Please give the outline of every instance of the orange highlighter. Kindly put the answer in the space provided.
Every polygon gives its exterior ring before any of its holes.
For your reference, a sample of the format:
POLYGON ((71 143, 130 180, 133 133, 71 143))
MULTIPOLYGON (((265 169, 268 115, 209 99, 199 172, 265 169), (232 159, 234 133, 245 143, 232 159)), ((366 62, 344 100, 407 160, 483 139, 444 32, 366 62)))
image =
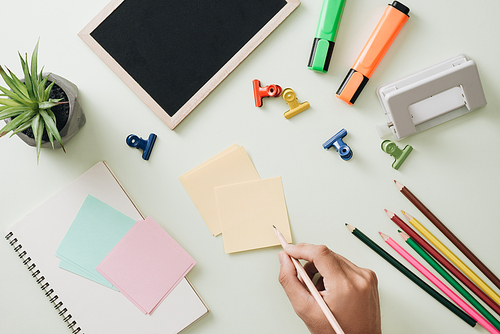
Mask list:
POLYGON ((351 105, 355 102, 364 87, 400 31, 409 18, 408 12, 411 10, 403 4, 397 1, 393 1, 393 3, 388 5, 383 15, 357 59, 353 66, 350 70, 335 95, 345 102, 351 105))

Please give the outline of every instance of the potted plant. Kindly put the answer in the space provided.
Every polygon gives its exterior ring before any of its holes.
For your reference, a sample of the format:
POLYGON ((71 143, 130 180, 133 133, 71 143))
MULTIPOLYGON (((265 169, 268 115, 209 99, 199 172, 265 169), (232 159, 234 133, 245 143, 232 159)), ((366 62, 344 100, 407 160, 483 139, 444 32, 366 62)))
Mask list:
POLYGON ((32 54, 30 66, 29 66, 27 53, 24 58, 19 54, 22 68, 24 75, 24 79, 20 79, 7 68, 8 73, 0 65, 0 74, 10 90, 0 86, 0 108, 0 120, 5 120, 6 124, 0 131, 0 137, 12 131, 12 135, 16 134, 30 146, 36 146, 38 163, 41 148, 50 146, 54 149, 60 147, 65 151, 64 145, 86 122, 85 116, 78 100, 78 89, 74 84, 63 78, 52 73, 38 72, 37 58, 38 54, 38 42, 32 54))

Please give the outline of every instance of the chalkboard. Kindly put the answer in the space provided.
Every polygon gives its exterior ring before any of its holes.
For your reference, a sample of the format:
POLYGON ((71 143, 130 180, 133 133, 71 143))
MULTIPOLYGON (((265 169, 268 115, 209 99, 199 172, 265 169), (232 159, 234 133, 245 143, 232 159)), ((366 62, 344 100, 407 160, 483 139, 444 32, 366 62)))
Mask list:
POLYGON ((192 0, 188 1, 170 0, 113 0, 78 34, 82 39, 146 104, 165 123, 173 129, 221 82, 299 5, 299 0, 192 0))

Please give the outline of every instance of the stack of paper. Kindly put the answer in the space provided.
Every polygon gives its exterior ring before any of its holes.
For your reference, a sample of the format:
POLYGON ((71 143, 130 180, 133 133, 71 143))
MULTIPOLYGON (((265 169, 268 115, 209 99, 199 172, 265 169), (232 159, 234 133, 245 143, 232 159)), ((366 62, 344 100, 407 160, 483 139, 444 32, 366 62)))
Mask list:
POLYGON ((292 242, 290 227, 283 189, 281 178, 261 179, 244 148, 234 145, 190 171, 179 178, 210 231, 214 236, 222 233, 225 252, 230 253, 279 245, 272 226, 275 225, 282 233, 288 242, 292 242))
POLYGON ((144 313, 151 314, 197 262, 164 230, 151 217, 137 222, 103 202, 89 194, 55 253, 61 259, 60 267, 111 288, 117 289, 144 313))
POLYGON ((56 252, 56 256, 61 259, 59 267, 67 270, 111 288, 114 286, 95 270, 97 266, 132 227, 136 221, 91 195, 88 195, 56 252))
POLYGON ((197 262, 166 232, 150 216, 146 220, 137 222, 134 226, 98 266, 97 270, 144 313, 152 313, 154 310, 191 269, 197 262))

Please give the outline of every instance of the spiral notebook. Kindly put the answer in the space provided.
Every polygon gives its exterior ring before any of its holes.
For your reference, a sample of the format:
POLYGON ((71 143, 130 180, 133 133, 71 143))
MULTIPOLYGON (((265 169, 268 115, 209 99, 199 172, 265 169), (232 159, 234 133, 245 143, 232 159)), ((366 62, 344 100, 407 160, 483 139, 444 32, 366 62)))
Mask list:
POLYGON ((144 315, 120 293, 58 267, 60 261, 55 255, 56 250, 77 214, 85 199, 89 194, 107 203, 132 218, 139 220, 144 217, 105 162, 99 162, 58 193, 7 230, 6 238, 32 275, 36 283, 40 285, 48 300, 60 314, 63 321, 67 323, 72 333, 78 334, 139 333, 152 333, 172 334, 180 332, 208 313, 208 309, 188 280, 184 278, 168 296, 152 315, 144 315))

